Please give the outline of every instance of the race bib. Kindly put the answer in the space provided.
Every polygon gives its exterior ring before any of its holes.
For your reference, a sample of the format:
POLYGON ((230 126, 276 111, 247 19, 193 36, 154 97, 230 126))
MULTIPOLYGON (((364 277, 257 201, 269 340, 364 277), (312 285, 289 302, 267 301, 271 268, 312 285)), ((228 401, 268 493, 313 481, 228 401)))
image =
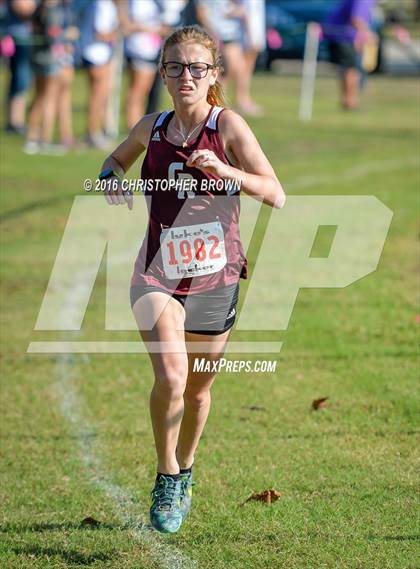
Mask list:
POLYGON ((164 229, 162 231, 160 240, 164 271, 167 279, 178 279, 206 275, 220 271, 227 263, 223 229, 219 220, 214 222, 164 229))

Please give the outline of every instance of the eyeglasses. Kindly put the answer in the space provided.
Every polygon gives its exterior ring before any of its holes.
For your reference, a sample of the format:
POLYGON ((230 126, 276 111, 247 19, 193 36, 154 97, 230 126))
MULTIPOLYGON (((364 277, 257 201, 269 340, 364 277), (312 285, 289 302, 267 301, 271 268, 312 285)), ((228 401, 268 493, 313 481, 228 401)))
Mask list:
POLYGON ((187 64, 173 61, 169 61, 162 64, 162 66, 165 70, 167 76, 171 78, 176 78, 180 77, 183 73, 185 68, 189 68, 188 69, 192 77, 197 78, 203 78, 207 76, 208 70, 216 67, 216 65, 212 65, 207 63, 198 62, 194 62, 187 64))

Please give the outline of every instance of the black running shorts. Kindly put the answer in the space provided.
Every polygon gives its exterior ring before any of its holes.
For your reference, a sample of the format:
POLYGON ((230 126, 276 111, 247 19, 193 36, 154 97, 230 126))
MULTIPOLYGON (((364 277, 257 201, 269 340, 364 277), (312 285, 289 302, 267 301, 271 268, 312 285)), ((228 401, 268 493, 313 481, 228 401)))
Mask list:
POLYGON ((157 286, 150 285, 134 286, 130 287, 130 300, 132 309, 138 299, 142 296, 150 292, 161 292, 171 296, 181 303, 184 308, 186 314, 185 323, 185 331, 198 334, 215 335, 222 334, 233 326, 236 316, 236 308, 239 296, 239 283, 211 290, 203 293, 184 295, 169 292, 157 286))
POLYGON ((358 68, 357 53, 355 48, 351 42, 339 42, 330 41, 330 54, 331 62, 345 69, 354 68, 358 68))

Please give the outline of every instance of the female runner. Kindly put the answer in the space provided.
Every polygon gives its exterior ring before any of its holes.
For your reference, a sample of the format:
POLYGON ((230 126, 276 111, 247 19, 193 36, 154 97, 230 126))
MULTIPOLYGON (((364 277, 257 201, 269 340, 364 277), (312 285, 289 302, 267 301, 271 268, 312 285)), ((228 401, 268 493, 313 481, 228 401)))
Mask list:
POLYGON ((142 338, 149 352, 155 378, 150 400, 150 410, 157 456, 157 475, 152 495, 150 515, 152 526, 160 532, 176 532, 190 510, 192 491, 192 468, 196 450, 210 409, 210 389, 216 374, 212 371, 195 371, 193 365, 196 357, 217 361, 222 357, 235 317, 240 277, 246 278, 246 262, 239 235, 239 186, 246 193, 274 207, 283 207, 285 195, 275 173, 246 122, 234 112, 223 108, 223 97, 218 81, 219 61, 216 42, 200 27, 188 26, 174 31, 164 42, 160 64, 161 76, 173 101, 174 110, 146 115, 134 126, 129 135, 104 162, 100 177, 114 183, 104 195, 109 205, 127 203, 132 210, 132 196, 117 181, 143 152, 147 150, 141 173, 149 214, 148 231, 136 260, 130 291, 132 309, 142 338), (172 189, 164 191, 172 180, 172 189))

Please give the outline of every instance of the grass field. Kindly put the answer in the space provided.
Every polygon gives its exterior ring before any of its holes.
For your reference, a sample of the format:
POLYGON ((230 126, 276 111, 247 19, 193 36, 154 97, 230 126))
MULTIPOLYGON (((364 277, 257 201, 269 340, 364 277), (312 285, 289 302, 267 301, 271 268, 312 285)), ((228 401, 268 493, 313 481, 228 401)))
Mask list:
MULTIPOLYGON (((362 112, 344 115, 338 108, 335 80, 328 78, 318 80, 314 120, 307 126, 297 121, 298 78, 259 75, 254 81, 255 98, 268 110, 265 118, 249 121, 289 195, 373 194, 395 213, 377 271, 344 289, 301 289, 287 332, 256 332, 250 339, 284 341, 275 374, 220 374, 213 388, 213 407, 196 459, 193 511, 180 532, 172 536, 151 535, 142 525, 146 520, 156 464, 147 404, 153 376, 146 354, 34 355, 25 353, 32 340, 77 339, 137 339, 136 332, 104 332, 105 267, 101 268, 81 333, 37 332, 33 329, 74 196, 83 194, 82 179, 95 177, 104 155, 99 152, 75 152, 62 157, 24 156, 19 140, 2 136, 1 155, 2 243, 2 390, 1 441, 2 461, 0 550, 1 568, 77 568, 153 569, 197 566, 204 569, 405 569, 419 567, 419 530, 417 513, 418 463, 418 350, 418 187, 418 84, 412 79, 372 78, 362 112), (270 506, 254 502, 238 507, 250 494, 272 488, 282 492, 282 497, 270 506), (327 407, 311 412, 312 399, 328 395, 327 407), (80 524, 88 515, 100 524, 80 524)), ((76 131, 83 132, 84 81, 78 76, 75 103, 76 131)))

